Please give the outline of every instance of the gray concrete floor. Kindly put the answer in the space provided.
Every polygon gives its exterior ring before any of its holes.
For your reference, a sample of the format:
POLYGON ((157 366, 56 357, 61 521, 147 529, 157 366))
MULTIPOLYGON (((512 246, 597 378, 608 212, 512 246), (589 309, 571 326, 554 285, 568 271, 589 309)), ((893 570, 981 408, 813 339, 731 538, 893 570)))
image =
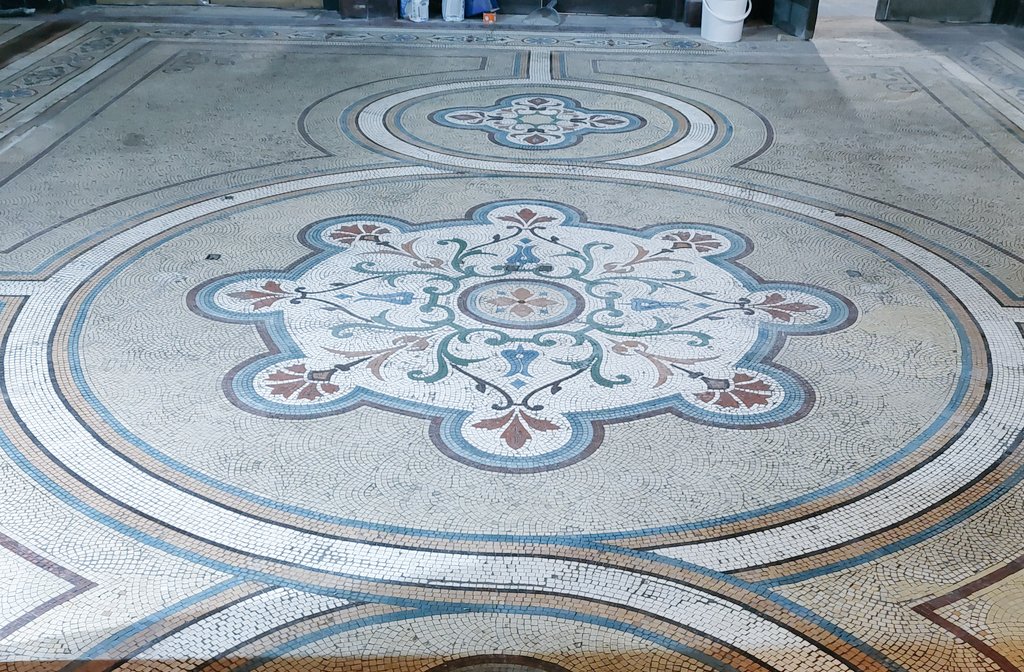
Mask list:
POLYGON ((821 0, 819 7, 819 18, 838 17, 856 17, 873 18, 875 14, 876 4, 875 0, 821 0))

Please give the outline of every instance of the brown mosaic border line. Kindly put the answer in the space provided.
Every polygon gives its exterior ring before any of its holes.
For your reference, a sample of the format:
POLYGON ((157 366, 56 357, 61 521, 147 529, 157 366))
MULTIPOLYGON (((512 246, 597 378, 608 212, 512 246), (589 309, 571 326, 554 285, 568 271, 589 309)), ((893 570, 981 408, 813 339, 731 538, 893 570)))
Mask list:
MULTIPOLYGON (((505 670, 511 664, 524 665, 528 660, 530 665, 527 669, 542 672, 611 672, 625 670, 625 666, 646 672, 716 672, 714 668, 692 660, 680 661, 668 652, 659 652, 653 655, 646 655, 634 651, 596 653, 580 652, 573 655, 571 661, 564 660, 559 663, 552 663, 545 659, 504 655, 473 656, 468 659, 458 659, 436 666, 439 658, 390 656, 357 660, 351 657, 343 660, 325 656, 303 659, 310 669, 325 670, 342 670, 346 672, 445 672, 458 670, 467 672, 471 669, 463 666, 469 664, 478 665, 486 662, 498 666, 487 668, 491 670, 505 670)), ((296 663, 278 659, 262 663, 257 672, 294 672, 296 663)))
MULTIPOLYGON (((338 623, 333 614, 324 613, 290 624, 280 641, 273 638, 279 632, 269 633, 254 641, 244 649, 228 652, 229 656, 241 656, 243 661, 263 658, 272 647, 281 643, 338 623)), ((732 666, 739 672, 778 672, 774 668, 717 641, 705 639, 689 632, 702 646, 694 647, 717 662, 732 666)), ((345 612, 345 621, 353 621, 375 615, 396 614, 409 609, 377 604, 368 604, 345 612)), ((494 656, 477 656, 448 659, 438 656, 430 660, 430 672, 459 669, 468 660, 490 658, 494 656)), ((610 620, 635 621, 635 614, 627 610, 609 607, 605 611, 610 620)), ((227 672, 238 667, 229 660, 202 669, 211 672, 227 672)), ((684 654, 662 649, 659 653, 666 658, 670 656, 678 661, 689 661, 694 660, 684 654)), ((381 657, 382 669, 407 669, 407 662, 402 668, 390 666, 386 657, 381 657)), ((414 618, 443 618, 449 614, 439 613, 418 616, 414 618)), ((671 628, 662 628, 661 634, 677 640, 678 634, 673 638, 671 628)), ((570 672, 574 669, 585 670, 574 666, 557 668, 562 672, 570 672)), ((263 666, 256 669, 267 669, 263 666)), ((268 661, 272 667, 274 662, 268 661)))
MULTIPOLYGON (((85 295, 115 267, 130 258, 139 247, 173 235, 182 227, 196 224, 194 220, 177 226, 135 246, 109 262, 80 287, 65 306, 54 330, 50 350, 58 391, 68 407, 85 426, 90 428, 96 438, 138 468, 178 488, 245 515, 306 532, 376 543, 414 548, 447 551, 458 549, 473 552, 520 552, 531 545, 491 541, 457 541, 398 534, 382 536, 380 532, 359 527, 314 520, 263 506, 227 493, 180 473, 148 455, 109 429, 80 392, 69 374, 68 343, 71 331, 70 316, 76 314, 85 295)), ((902 476, 908 464, 915 467, 945 447, 948 437, 957 435, 977 408, 951 415, 948 428, 936 442, 930 442, 903 461, 844 492, 844 500, 838 495, 824 501, 818 500, 796 510, 759 518, 752 523, 744 521, 733 526, 677 534, 624 538, 612 543, 631 548, 648 549, 736 535, 801 519, 870 493, 890 480, 902 476)), ((416 179, 447 179, 449 175, 421 176, 416 179)), ((255 201, 238 207, 247 209, 264 201, 255 201)), ((213 216, 219 216, 238 209, 230 207, 213 216)), ((974 351, 978 352, 983 343, 973 342, 974 351)), ((975 333, 975 341, 982 337, 975 333)), ((317 189, 335 189, 331 186, 317 189)), ((393 178, 400 181, 410 178, 393 178)))
MULTIPOLYGON (((43 615, 95 587, 97 584, 39 555, 10 537, 0 533, 0 546, 45 571, 71 584, 70 588, 58 594, 0 626, 0 640, 4 639, 43 615)), ((0 324, 0 332, 4 326, 0 324)))
POLYGON ((198 623, 230 607, 274 589, 263 584, 247 582, 228 588, 210 597, 151 624, 103 652, 105 659, 71 661, 62 668, 62 672, 107 672, 117 667, 117 661, 124 661, 129 659, 193 624, 198 623))
MULTIPOLYGON (((346 608, 333 608, 290 623, 252 638, 241 645, 226 650, 193 668, 192 672, 229 672, 261 660, 258 670, 293 670, 297 667, 296 660, 308 661, 310 669, 363 670, 369 668, 374 672, 452 672, 483 663, 502 664, 528 664, 546 672, 590 672, 615 669, 623 657, 640 658, 645 661, 644 668, 650 672, 678 672, 685 669, 711 670, 711 668, 687 656, 661 648, 655 653, 636 651, 595 652, 587 651, 568 652, 563 654, 531 652, 529 656, 502 654, 407 656, 369 653, 358 662, 354 657, 284 658, 268 658, 265 653, 279 642, 272 639, 274 635, 286 631, 281 640, 289 641, 320 628, 379 615, 398 614, 409 609, 376 604, 368 604, 346 608), (340 621, 332 616, 343 611, 346 618, 340 621)), ((422 614, 408 620, 443 618, 452 614, 422 614)), ((771 668, 741 668, 771 670, 771 668)), ((722 662, 731 660, 723 657, 722 662)))
MULTIPOLYGON (((0 532, 0 546, 45 571, 69 583, 71 587, 63 592, 54 596, 37 606, 5 623, 0 623, 0 640, 4 639, 43 615, 95 587, 98 585, 71 570, 41 556, 14 539, 0 532)), ((7 339, 10 329, 26 301, 26 297, 5 297, 0 303, 0 356, 6 351, 7 339)), ((7 427, 1 421, 0 428, 7 427)), ((0 377, 2 377, 2 366, 0 366, 0 377)))
POLYGON ((814 553, 813 558, 807 557, 793 558, 777 564, 770 564, 738 572, 734 575, 746 581, 776 581, 792 575, 837 564, 836 571, 851 565, 857 557, 877 551, 940 524, 996 489, 1024 465, 1024 453, 1021 449, 1024 433, 1017 440, 1016 444, 998 464, 988 470, 977 480, 948 497, 927 513, 845 544, 814 553))
MULTIPOLYGON (((268 652, 285 643, 331 626, 375 616, 419 612, 414 608, 375 603, 356 603, 339 607, 333 607, 289 622, 270 629, 197 665, 193 671, 225 672, 255 660, 266 660, 273 665, 274 660, 268 657, 268 652)), ((678 628, 660 627, 656 633, 688 644, 699 643, 701 647, 693 647, 718 662, 732 666, 740 672, 778 672, 773 668, 746 654, 715 640, 703 637, 696 633, 684 628, 686 638, 679 640, 678 628)), ((606 605, 601 611, 610 620, 618 620, 622 622, 637 622, 636 612, 606 605)), ((440 613, 416 614, 413 618, 443 618, 461 612, 440 613)), ((136 660, 145 660, 145 650, 138 650, 131 655, 136 660)), ((686 660, 691 660, 688 656, 668 651, 664 653, 686 660)), ((445 663, 444 659, 439 656, 431 662, 435 665, 445 663)), ((100 667, 95 670, 88 668, 89 672, 99 672, 100 667)), ((515 615, 525 618, 530 615, 515 615)), ((102 670, 118 669, 106 667, 102 670)), ((125 662, 132 662, 126 656, 125 662)))
POLYGON ((1001 672, 1021 672, 1020 668, 993 647, 972 633, 940 615, 938 610, 971 596, 977 592, 1000 582, 1024 569, 1024 556, 1020 556, 1006 564, 948 593, 936 597, 912 607, 912 610, 973 647, 995 664, 1001 672))
MULTIPOLYGON (((625 669, 622 665, 630 665, 632 669, 642 669, 647 672, 715 672, 715 669, 689 658, 685 658, 685 667, 680 666, 680 661, 673 652, 659 651, 655 654, 645 654, 639 651, 597 652, 582 651, 564 656, 572 659, 553 663, 547 658, 555 658, 554 654, 538 653, 532 655, 546 657, 495 655, 474 655, 467 658, 450 659, 446 664, 442 656, 371 655, 342 657, 326 655, 294 657, 262 658, 225 657, 216 668, 201 668, 213 672, 229 672, 243 668, 261 672, 294 672, 298 669, 352 672, 444 672, 464 669, 457 666, 469 661, 474 664, 484 663, 511 664, 527 660, 540 672, 608 672, 625 669), (255 668, 249 667, 254 663, 259 665, 255 668)), ((9 662, 4 664, 4 672, 58 672, 65 664, 64 660, 9 662)), ((173 666, 178 660, 149 661, 141 660, 123 661, 110 660, 109 665, 118 665, 117 670, 134 670, 153 666, 152 661, 173 666)), ((200 672, 200 668, 187 668, 192 672, 200 672)))
POLYGON ((557 663, 526 656, 512 655, 480 655, 451 660, 429 670, 428 672, 452 672, 487 663, 501 665, 516 665, 529 666, 541 672, 571 672, 568 669, 557 663))

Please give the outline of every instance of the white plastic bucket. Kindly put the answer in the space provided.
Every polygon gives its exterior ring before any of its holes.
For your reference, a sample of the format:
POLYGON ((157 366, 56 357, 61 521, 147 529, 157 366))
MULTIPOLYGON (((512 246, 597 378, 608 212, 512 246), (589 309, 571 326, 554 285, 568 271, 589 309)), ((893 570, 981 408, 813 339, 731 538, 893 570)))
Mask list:
POLYGON ((442 5, 442 15, 444 20, 456 22, 463 21, 465 17, 465 0, 443 0, 442 5))
POLYGON ((403 18, 416 22, 424 22, 428 20, 428 12, 429 0, 401 0, 401 9, 403 18))
POLYGON ((701 22, 701 37, 709 41, 716 42, 738 42, 741 38, 744 21, 752 10, 751 0, 703 0, 703 8, 701 22))

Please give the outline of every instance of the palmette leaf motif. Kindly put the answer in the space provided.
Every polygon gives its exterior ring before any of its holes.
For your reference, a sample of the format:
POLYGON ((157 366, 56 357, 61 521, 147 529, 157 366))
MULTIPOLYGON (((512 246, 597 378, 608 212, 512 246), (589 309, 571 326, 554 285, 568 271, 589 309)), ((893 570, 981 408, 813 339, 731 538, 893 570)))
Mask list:
POLYGON ((755 407, 768 405, 773 392, 772 387, 762 379, 743 373, 736 373, 731 380, 725 381, 724 389, 710 389, 695 395, 700 401, 721 407, 733 409, 742 408, 750 409, 755 407))
POLYGON ((525 226, 535 226, 539 224, 557 221, 554 217, 540 215, 528 208, 523 208, 517 212, 514 216, 504 215, 497 218, 501 221, 504 221, 525 226))
POLYGON ((297 364, 273 371, 267 377, 271 394, 289 399, 293 397, 299 400, 314 401, 339 391, 339 386, 329 381, 333 374, 332 370, 309 372, 304 364, 297 364))
POLYGON ((370 223, 364 224, 357 224, 339 227, 331 232, 331 239, 341 243, 353 243, 361 241, 378 242, 382 236, 389 234, 391 231, 385 227, 370 223))
POLYGON ((753 305, 779 320, 788 323, 792 322, 796 313, 804 313, 815 310, 818 306, 797 301, 789 302, 781 293, 771 293, 761 301, 753 305))
POLYGON ((505 427, 504 431, 499 435, 500 439, 513 451, 523 448, 532 437, 529 429, 540 432, 554 431, 559 429, 559 426, 547 420, 534 417, 522 411, 511 411, 502 416, 479 421, 472 426, 488 430, 497 430, 505 427))
POLYGON ((540 201, 507 201, 480 205, 468 219, 421 225, 390 218, 354 215, 326 220, 306 229, 306 244, 323 252, 280 273, 241 274, 216 280, 198 294, 201 309, 263 325, 276 350, 238 369, 224 387, 235 403, 252 412, 297 417, 342 413, 365 404, 436 420, 431 436, 441 449, 467 463, 487 469, 530 470, 555 468, 593 450, 600 423, 667 410, 691 421, 741 427, 780 422, 801 412, 805 384, 757 354, 773 350, 764 343, 789 333, 820 334, 846 323, 848 303, 812 287, 755 282, 729 259, 745 253, 746 240, 726 230, 700 225, 662 225, 639 231, 587 223, 579 212, 562 204, 540 201))
POLYGON ((251 301, 251 308, 255 311, 273 306, 277 302, 290 296, 289 293, 285 292, 277 281, 265 281, 260 288, 231 293, 230 296, 240 299, 251 301))

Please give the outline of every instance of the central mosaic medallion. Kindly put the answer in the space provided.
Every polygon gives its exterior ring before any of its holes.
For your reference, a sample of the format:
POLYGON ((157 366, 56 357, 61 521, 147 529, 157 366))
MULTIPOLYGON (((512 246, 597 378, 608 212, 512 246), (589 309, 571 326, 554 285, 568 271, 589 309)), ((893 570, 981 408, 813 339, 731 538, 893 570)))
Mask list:
POLYGON ((576 145, 589 133, 617 133, 635 130, 647 123, 641 118, 629 113, 584 109, 578 101, 562 96, 546 95, 506 96, 492 106, 483 108, 452 108, 441 110, 431 115, 431 121, 444 126, 485 131, 492 142, 509 147, 524 149, 558 149, 576 145))
POLYGON ((301 240, 317 252, 286 271, 235 274, 206 283, 192 292, 191 303, 199 313, 224 321, 257 323, 269 350, 227 373, 223 390, 235 404, 248 411, 280 418, 320 417, 370 405, 430 419, 432 440, 444 453, 475 467, 504 471, 538 471, 566 466, 601 446, 606 424, 662 413, 718 427, 747 428, 777 425, 802 416, 814 401, 813 390, 801 377, 771 362, 785 336, 821 334, 847 326, 855 317, 850 302, 828 291, 800 284, 762 281, 734 261, 749 251, 751 243, 733 231, 704 224, 663 224, 638 230, 587 222, 584 214, 557 202, 507 201, 480 205, 463 220, 418 224, 380 216, 347 216, 316 222, 302 231, 301 240))

